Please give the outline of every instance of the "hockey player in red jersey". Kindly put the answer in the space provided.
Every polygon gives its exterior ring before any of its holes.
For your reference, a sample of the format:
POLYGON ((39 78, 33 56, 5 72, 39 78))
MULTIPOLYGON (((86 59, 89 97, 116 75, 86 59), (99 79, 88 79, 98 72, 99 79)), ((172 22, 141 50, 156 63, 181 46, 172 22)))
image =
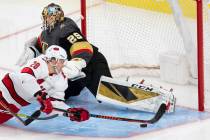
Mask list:
POLYGON ((51 45, 46 51, 46 55, 41 55, 35 58, 28 61, 19 71, 11 73, 6 74, 0 82, 0 124, 5 122, 12 118, 14 113, 18 112, 22 106, 26 106, 36 100, 40 103, 41 107, 40 110, 45 113, 49 114, 53 111, 53 107, 61 108, 67 110, 69 113, 66 115, 73 121, 84 121, 89 119, 89 112, 82 108, 69 108, 64 102, 64 97, 65 93, 64 92, 68 86, 68 82, 67 79, 61 70, 66 62, 67 56, 66 51, 62 48, 56 45, 51 45))
POLYGON ((68 97, 78 95, 83 88, 86 87, 96 96, 97 89, 100 78, 103 74, 105 76, 112 77, 105 57, 98 50, 98 48, 88 42, 87 40, 82 34, 79 28, 73 20, 64 16, 64 12, 60 6, 53 3, 51 3, 43 9, 42 13, 43 25, 43 30, 38 38, 34 38, 30 40, 26 43, 24 51, 20 58, 18 62, 19 65, 23 65, 25 63, 29 60, 45 52, 46 48, 51 45, 55 44, 60 46, 66 50, 68 56, 68 60, 65 65, 63 69, 64 72, 67 76, 69 78, 80 76, 81 70, 85 73, 86 77, 75 81, 68 80, 68 87, 65 93, 65 98, 68 99, 68 97))

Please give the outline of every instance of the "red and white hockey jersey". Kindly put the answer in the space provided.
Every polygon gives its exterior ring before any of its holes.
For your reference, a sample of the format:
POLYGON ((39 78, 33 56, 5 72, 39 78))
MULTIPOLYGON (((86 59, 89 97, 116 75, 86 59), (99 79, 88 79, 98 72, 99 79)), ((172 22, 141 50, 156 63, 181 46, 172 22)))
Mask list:
MULTIPOLYGON (((34 96, 35 93, 41 90, 46 92, 51 97, 59 99, 64 100, 64 92, 68 86, 67 80, 63 73, 49 75, 48 67, 46 61, 46 57, 43 55, 40 56, 31 60, 24 66, 20 69, 20 71, 7 74, 5 76, 0 82, 0 91, 2 91, 2 94, 8 103, 16 105, 18 107, 25 106, 37 99, 34 96)), ((64 105, 63 101, 61 104, 64 105)))

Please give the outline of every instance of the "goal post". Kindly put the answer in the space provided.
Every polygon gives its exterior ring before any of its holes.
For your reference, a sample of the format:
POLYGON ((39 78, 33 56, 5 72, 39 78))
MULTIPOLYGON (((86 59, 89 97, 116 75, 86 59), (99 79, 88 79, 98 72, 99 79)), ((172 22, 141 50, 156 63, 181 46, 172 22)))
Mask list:
POLYGON ((81 12, 82 19, 81 20, 81 30, 84 36, 86 37, 86 33, 87 35, 86 30, 87 32, 86 25, 86 0, 80 0, 81 12))
POLYGON ((204 58, 203 53, 203 4, 202 0, 196 0, 197 4, 197 54, 198 70, 198 107, 199 111, 204 111, 204 61, 203 56, 204 58))

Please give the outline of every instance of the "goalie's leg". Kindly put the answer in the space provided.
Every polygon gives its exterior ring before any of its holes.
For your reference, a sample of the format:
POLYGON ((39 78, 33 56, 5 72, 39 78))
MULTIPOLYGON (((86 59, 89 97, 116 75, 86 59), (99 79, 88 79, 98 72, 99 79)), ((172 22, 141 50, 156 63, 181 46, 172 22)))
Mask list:
POLYGON ((95 97, 97 93, 97 90, 98 86, 101 76, 104 75, 102 76, 112 77, 107 63, 102 61, 102 62, 93 63, 91 67, 95 67, 94 68, 90 74, 89 72, 89 79, 87 79, 87 86, 86 84, 87 88, 91 91, 91 94, 92 92, 95 97))
POLYGON ((105 77, 103 76, 100 81, 100 82, 97 93, 97 99, 103 102, 107 102, 111 104, 116 105, 123 106, 127 108, 131 108, 137 110, 149 112, 154 112, 156 113, 161 104, 166 104, 167 106, 166 112, 174 112, 175 103, 175 99, 172 93, 172 91, 170 91, 160 88, 155 87, 150 85, 140 84, 136 84, 130 83, 126 81, 120 81, 116 79, 105 77))
POLYGON ((83 71, 86 75, 86 77, 75 81, 68 81, 68 87, 66 91, 65 92, 65 99, 67 99, 71 96, 76 96, 80 94, 81 90, 85 87, 87 87, 95 97, 97 93, 97 90, 98 86, 101 76, 104 75, 102 76, 112 77, 109 69, 108 64, 105 58, 101 53, 97 53, 94 59, 90 61, 86 68, 83 69, 83 71))

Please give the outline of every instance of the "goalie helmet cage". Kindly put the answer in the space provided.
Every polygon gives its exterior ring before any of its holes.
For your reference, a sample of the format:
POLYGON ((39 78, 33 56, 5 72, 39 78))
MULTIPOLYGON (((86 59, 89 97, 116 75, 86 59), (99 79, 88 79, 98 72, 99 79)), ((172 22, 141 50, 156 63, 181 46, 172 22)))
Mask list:
POLYGON ((204 88, 204 82, 209 81, 210 77, 207 73, 204 81, 204 66, 206 67, 205 74, 209 70, 209 57, 206 53, 210 51, 210 42, 207 38, 209 37, 209 29, 210 27, 208 13, 209 15, 207 0, 159 0, 131 0, 127 1, 121 0, 81 0, 81 13, 83 17, 81 23, 82 31, 89 41, 98 47, 106 57, 110 65, 112 71, 119 69, 125 69, 126 73, 132 69, 144 69, 149 73, 155 76, 159 75, 160 64, 158 60, 160 53, 167 51, 175 51, 177 54, 185 56, 190 66, 190 71, 191 79, 197 78, 196 83, 195 83, 198 87, 198 111, 204 111, 204 92, 209 92, 209 89, 204 88), (206 55, 204 59, 203 53, 206 55))

